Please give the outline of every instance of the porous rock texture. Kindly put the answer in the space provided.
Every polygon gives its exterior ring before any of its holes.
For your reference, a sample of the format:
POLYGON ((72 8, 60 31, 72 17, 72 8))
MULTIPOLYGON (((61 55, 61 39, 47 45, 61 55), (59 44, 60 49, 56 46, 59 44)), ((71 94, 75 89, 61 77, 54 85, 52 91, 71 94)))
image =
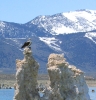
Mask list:
POLYGON ((17 68, 16 77, 16 84, 14 85, 15 89, 15 93, 14 100, 39 100, 39 98, 40 98, 38 93, 37 86, 38 85, 37 82, 37 78, 39 65, 34 59, 32 56, 32 52, 30 48, 25 48, 23 53, 24 55, 24 59, 22 60, 16 60, 16 70, 17 68))
POLYGON ((50 54, 48 59, 47 68, 49 76, 50 84, 50 85, 43 90, 40 90, 40 91, 36 88, 38 87, 37 80, 38 70, 39 66, 37 62, 36 62, 32 56, 32 52, 30 48, 25 48, 24 51, 24 59, 22 60, 16 60, 16 66, 17 70, 16 75, 16 83, 14 87, 15 87, 15 93, 14 100, 90 100, 90 98, 88 94, 88 88, 84 78, 84 72, 83 72, 79 69, 78 69, 74 66, 69 64, 64 57, 64 55, 60 54, 50 54))
MULTIPOLYGON (((50 80, 50 88, 51 86, 50 92, 48 97, 47 95, 47 99, 45 97, 45 100, 91 100, 90 99, 88 92, 88 88, 84 78, 84 74, 81 70, 76 68, 75 66, 69 65, 69 64, 64 57, 64 55, 60 54, 50 54, 48 60, 48 65, 47 63, 48 69, 47 67, 48 71, 50 80)), ((46 92, 45 93, 46 95, 46 92)))

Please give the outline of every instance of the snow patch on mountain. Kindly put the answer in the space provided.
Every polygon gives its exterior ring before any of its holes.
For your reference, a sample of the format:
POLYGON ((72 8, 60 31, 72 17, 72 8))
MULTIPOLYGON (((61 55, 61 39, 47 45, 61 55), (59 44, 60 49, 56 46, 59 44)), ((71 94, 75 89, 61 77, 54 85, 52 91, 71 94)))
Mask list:
POLYGON ((96 32, 90 32, 86 33, 84 37, 86 37, 90 39, 91 40, 96 44, 96 32))
POLYGON ((39 37, 39 39, 48 45, 48 46, 56 51, 62 51, 59 45, 60 43, 61 45, 62 41, 60 41, 54 37, 49 37, 51 38, 47 37, 39 37))
POLYGON ((65 25, 59 25, 62 27, 54 27, 52 28, 53 34, 54 35, 57 35, 65 33, 65 34, 69 34, 73 32, 73 33, 77 32, 75 30, 69 27, 63 26, 65 25), (55 34, 54 33, 55 31, 55 34))
POLYGON ((94 22, 92 21, 96 20, 96 10, 89 10, 85 9, 87 10, 75 11, 67 13, 64 13, 62 14, 70 20, 76 22, 78 21, 78 17, 84 18, 85 19, 91 22, 94 22))
POLYGON ((2 21, 0 21, 0 28, 1 28, 5 27, 5 23, 2 21))

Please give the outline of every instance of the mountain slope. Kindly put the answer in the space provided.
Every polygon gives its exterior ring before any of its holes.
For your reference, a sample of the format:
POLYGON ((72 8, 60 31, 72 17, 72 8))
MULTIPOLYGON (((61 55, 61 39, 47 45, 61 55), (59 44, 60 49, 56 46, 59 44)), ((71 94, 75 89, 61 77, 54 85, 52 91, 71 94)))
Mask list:
POLYGON ((64 13, 61 13, 50 16, 39 16, 34 19, 31 21, 27 23, 26 22, 27 26, 31 26, 31 24, 37 25, 40 29, 41 28, 43 27, 45 30, 53 35, 65 34, 79 32, 84 32, 92 30, 95 30, 96 28, 96 11, 94 10, 80 10, 76 11, 64 13))
POLYGON ((23 55, 22 53, 21 46, 28 38, 32 38, 32 49, 33 55, 38 62, 39 62, 40 66, 39 72, 42 73, 47 73, 47 71, 46 66, 48 57, 50 53, 64 53, 64 55, 69 63, 74 65, 86 72, 95 72, 96 70, 96 24, 96 11, 92 10, 79 10, 77 11, 65 13, 61 13, 50 16, 39 16, 28 22, 24 24, 12 23, 8 22, 0 21, 0 64, 0 70, 4 72, 15 72, 15 63, 16 59, 23 59, 23 55))

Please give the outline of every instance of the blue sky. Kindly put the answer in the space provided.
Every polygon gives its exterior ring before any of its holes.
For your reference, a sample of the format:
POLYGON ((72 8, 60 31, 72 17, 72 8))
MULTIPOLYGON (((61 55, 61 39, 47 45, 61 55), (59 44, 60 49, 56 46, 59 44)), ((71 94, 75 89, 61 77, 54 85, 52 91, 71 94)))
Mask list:
POLYGON ((85 9, 96 10, 96 0, 0 0, 0 20, 2 21, 13 22, 18 23, 22 23, 22 24, 27 22, 31 20, 40 15, 51 15, 64 12, 73 11, 81 9, 85 9))

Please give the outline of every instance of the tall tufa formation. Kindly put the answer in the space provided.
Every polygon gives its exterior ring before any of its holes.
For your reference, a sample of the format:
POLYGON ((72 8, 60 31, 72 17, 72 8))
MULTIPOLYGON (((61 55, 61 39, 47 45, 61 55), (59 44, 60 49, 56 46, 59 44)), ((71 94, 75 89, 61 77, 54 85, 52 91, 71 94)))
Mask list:
POLYGON ((37 82, 37 78, 39 65, 38 64, 34 59, 32 56, 32 52, 30 48, 25 48, 23 53, 24 55, 24 59, 22 60, 16 60, 16 70, 17 68, 16 77, 16 84, 14 85, 15 89, 15 93, 14 100, 39 100, 39 98, 40 98, 38 93, 37 86, 38 85, 37 82))
POLYGON ((81 70, 76 68, 75 66, 69 65, 68 61, 67 63, 66 61, 62 54, 51 54, 49 55, 47 67, 49 75, 50 82, 50 86, 46 87, 42 90, 39 91, 38 89, 37 78, 39 65, 38 64, 34 59, 32 56, 32 52, 30 48, 26 47, 24 50, 24 59, 22 60, 16 60, 16 66, 17 70, 16 75, 16 83, 14 87, 15 87, 15 93, 14 100, 90 100, 90 98, 88 94, 88 88, 84 78, 84 74, 81 70))
POLYGON ((48 65, 47 63, 48 68, 47 68, 48 70, 50 81, 51 92, 47 100, 90 100, 90 98, 88 94, 88 88, 84 78, 84 73, 79 69, 78 69, 74 66, 68 64, 63 56, 64 55, 56 54, 50 54, 49 58, 48 59, 48 65))

